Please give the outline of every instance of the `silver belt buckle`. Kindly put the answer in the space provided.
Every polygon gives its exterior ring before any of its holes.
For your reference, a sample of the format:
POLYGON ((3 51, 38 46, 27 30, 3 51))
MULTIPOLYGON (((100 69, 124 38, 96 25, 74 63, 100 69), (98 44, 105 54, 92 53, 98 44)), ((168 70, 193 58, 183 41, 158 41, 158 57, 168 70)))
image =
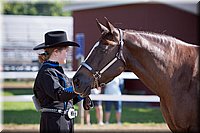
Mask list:
POLYGON ((58 110, 57 109, 58 113, 62 113, 62 110, 58 110))
POLYGON ((69 108, 68 111, 68 117, 71 119, 75 118, 77 115, 78 114, 77 111, 76 112, 73 108, 69 108))

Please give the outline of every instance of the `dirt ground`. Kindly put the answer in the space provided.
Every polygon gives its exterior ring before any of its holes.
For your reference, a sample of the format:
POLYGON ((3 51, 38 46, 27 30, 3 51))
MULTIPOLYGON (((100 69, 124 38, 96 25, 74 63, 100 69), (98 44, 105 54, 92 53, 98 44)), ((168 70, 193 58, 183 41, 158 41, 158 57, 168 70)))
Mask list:
MULTIPOLYGON (((167 126, 166 124, 125 124, 119 125, 115 124, 103 125, 98 125, 94 124, 90 125, 81 125, 75 124, 75 133, 85 133, 83 132, 91 133, 95 132, 94 133, 98 132, 107 133, 111 132, 112 133, 121 133, 125 132, 129 133, 134 132, 146 132, 144 133, 151 132, 153 133, 158 132, 166 132, 171 133, 171 132, 167 126)), ((35 133, 39 132, 39 125, 5 125, 4 124, 2 133, 15 133, 13 132, 22 133, 29 133, 27 132, 35 133)))

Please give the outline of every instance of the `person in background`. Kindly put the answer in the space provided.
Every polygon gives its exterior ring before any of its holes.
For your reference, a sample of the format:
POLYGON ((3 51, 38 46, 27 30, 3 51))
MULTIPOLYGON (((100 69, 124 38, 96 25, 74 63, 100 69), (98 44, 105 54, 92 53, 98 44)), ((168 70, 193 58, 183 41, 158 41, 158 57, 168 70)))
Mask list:
MULTIPOLYGON (((121 124, 121 119, 122 105, 122 101, 105 101, 105 118, 106 124, 110 124, 109 123, 111 113, 111 109, 112 105, 114 105, 116 114, 116 118, 117 124, 121 124)), ((121 90, 123 87, 123 80, 118 77, 115 77, 112 81, 106 84, 104 90, 104 94, 113 95, 121 95, 121 90)))
POLYGON ((73 105, 84 99, 83 106, 85 110, 90 110, 91 100, 88 95, 88 97, 82 98, 79 94, 74 93, 72 83, 70 79, 64 74, 64 71, 61 65, 66 63, 67 50, 69 46, 73 46, 80 47, 77 43, 67 40, 66 32, 62 31, 50 31, 45 34, 45 42, 36 46, 35 46, 33 50, 38 50, 43 49, 44 51, 38 55, 39 60, 42 64, 42 65, 36 77, 33 90, 34 94, 33 99, 36 109, 41 112, 40 125, 40 133, 74 133, 74 123, 73 119, 77 116, 77 111, 74 110, 73 105))
MULTIPOLYGON (((96 101, 93 101, 96 113, 96 117, 98 125, 104 125, 103 120, 103 114, 102 101, 98 101, 100 100, 96 101)), ((91 125, 90 120, 90 114, 89 110, 85 110, 85 117, 86 123, 87 125, 91 125)), ((97 90, 96 88, 91 90, 91 94, 97 95, 101 93, 101 88, 100 86, 97 90)))

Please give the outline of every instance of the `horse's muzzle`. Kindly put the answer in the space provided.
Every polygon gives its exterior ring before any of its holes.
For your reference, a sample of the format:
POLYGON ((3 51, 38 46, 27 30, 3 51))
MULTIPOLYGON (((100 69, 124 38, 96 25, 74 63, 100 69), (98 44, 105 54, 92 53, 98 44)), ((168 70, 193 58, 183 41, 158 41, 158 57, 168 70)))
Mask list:
POLYGON ((80 80, 77 78, 73 78, 73 84, 74 92, 78 94, 82 94, 82 92, 80 88, 79 90, 80 86, 80 80))
POLYGON ((88 81, 88 84, 85 80, 81 80, 77 77, 74 77, 73 80, 74 92, 77 94, 79 94, 83 97, 85 97, 89 95, 91 91, 89 90, 91 90, 91 86, 90 85, 88 81))

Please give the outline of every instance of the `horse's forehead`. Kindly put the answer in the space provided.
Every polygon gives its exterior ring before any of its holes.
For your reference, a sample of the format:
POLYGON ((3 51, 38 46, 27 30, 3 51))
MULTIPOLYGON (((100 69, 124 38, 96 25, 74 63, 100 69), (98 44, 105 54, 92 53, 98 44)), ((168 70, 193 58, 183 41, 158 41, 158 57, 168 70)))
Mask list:
POLYGON ((116 40, 105 38, 103 38, 99 40, 99 43, 100 45, 113 46, 118 44, 118 41, 116 40))
POLYGON ((114 33, 107 32, 109 33, 105 33, 101 35, 101 39, 104 40, 111 40, 119 38, 119 33, 114 32, 114 33))

